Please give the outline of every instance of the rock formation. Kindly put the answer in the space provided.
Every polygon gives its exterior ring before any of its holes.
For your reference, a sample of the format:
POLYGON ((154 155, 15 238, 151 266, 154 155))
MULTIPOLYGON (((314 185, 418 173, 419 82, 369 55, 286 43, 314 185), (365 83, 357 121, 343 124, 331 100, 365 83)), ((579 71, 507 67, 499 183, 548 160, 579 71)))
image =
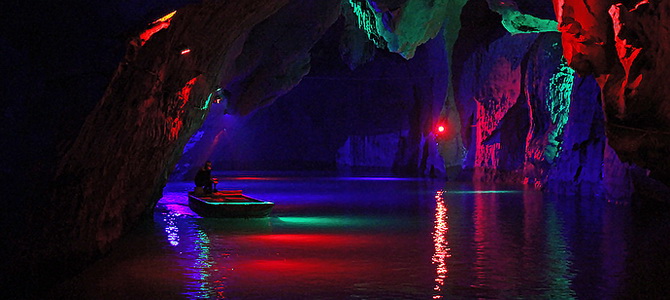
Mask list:
POLYGON ((666 50, 670 46, 668 38, 668 28, 670 5, 667 1, 640 1, 554 0, 554 4, 561 33, 565 56, 570 66, 583 75, 594 74, 602 91, 602 99, 609 145, 614 149, 622 161, 633 163, 650 171, 650 176, 670 185, 670 175, 667 167, 670 162, 670 114, 667 90, 668 86, 662 79, 668 68, 669 61, 666 57, 666 50))
MULTIPOLYGON (((339 52, 352 53, 341 45, 344 40, 349 47, 355 40, 348 35, 366 34, 356 27, 353 33, 345 18, 340 18, 311 50, 311 72, 292 90, 279 98, 270 106, 259 109, 246 116, 236 116, 223 113, 223 105, 212 105, 211 111, 202 127, 192 138, 172 176, 179 180, 191 180, 195 167, 210 158, 221 170, 309 170, 342 171, 350 169, 390 172, 392 168, 400 175, 432 175, 441 177, 444 173, 443 161, 435 149, 434 128, 442 106, 447 84, 446 59, 442 39, 433 39, 416 49, 414 58, 407 60, 396 54, 381 50, 374 51, 375 56, 367 62, 354 62, 357 67, 352 71, 352 58, 339 52)), ((366 38, 356 43, 374 43, 366 38)))
MULTIPOLYGON (((421 55, 417 47, 436 37, 442 38, 448 62, 442 121, 451 126, 445 135, 438 138, 447 169, 463 169, 462 179, 520 181, 544 186, 547 182, 597 183, 603 178, 607 186, 632 186, 660 199, 670 183, 670 87, 664 80, 668 64, 670 5, 667 1, 553 0, 555 16, 551 15, 551 1, 528 1, 443 0, 259 1, 180 0, 107 3, 103 1, 5 2, 0 16, 0 66, 3 71, 0 138, 0 173, 3 189, 2 240, 12 242, 3 248, 2 283, 7 286, 30 282, 28 290, 71 274, 106 251, 120 236, 150 212, 185 145, 207 117, 215 94, 221 87, 231 91, 226 107, 218 106, 212 113, 250 114, 297 86, 310 70, 310 51, 340 15, 341 4, 352 10, 369 43, 359 36, 344 39, 340 52, 350 69, 365 69, 374 53, 389 50, 407 59, 421 55), (556 17, 560 34, 549 31, 556 17)), ((391 130, 407 128, 406 145, 400 147, 394 161, 397 170, 418 175, 426 170, 432 153, 430 131, 434 95, 417 82, 400 92, 413 106, 397 114, 408 121, 405 127, 378 117, 386 131, 371 127, 341 136, 332 156, 349 140, 349 154, 358 152, 372 160, 366 151, 355 150, 357 141, 382 143, 391 130)), ((370 93, 384 93, 384 87, 371 85, 358 89, 370 93)), ((628 197, 628 193, 611 193, 615 197, 628 197)))
MULTIPOLYGON (((4 110, 22 113, 18 108, 28 109, 30 103, 41 104, 48 91, 64 91, 57 103, 65 99, 67 92, 84 98, 76 102, 92 107, 90 98, 102 97, 83 122, 83 112, 61 122, 72 127, 63 132, 56 132, 57 124, 48 123, 60 119, 52 117, 42 120, 35 116, 43 128, 36 127, 16 115, 18 126, 2 132, 4 136, 26 131, 20 125, 39 134, 34 141, 27 140, 20 145, 24 150, 37 143, 45 144, 28 155, 38 159, 22 161, 26 165, 8 164, 3 170, 3 179, 7 176, 18 177, 17 184, 10 192, 11 201, 5 214, 3 239, 16 242, 2 250, 11 253, 11 265, 2 266, 13 282, 52 282, 77 270, 95 257, 105 252, 111 243, 137 223, 141 216, 151 211, 160 194, 168 175, 192 133, 200 126, 209 109, 211 93, 226 80, 246 75, 247 68, 234 65, 242 53, 264 53, 253 48, 253 32, 258 30, 262 34, 268 23, 286 31, 281 35, 287 40, 296 39, 293 47, 283 49, 279 57, 286 58, 286 70, 297 67, 305 69, 304 54, 339 14, 339 1, 320 2, 310 14, 303 11, 311 2, 300 3, 285 1, 260 2, 254 1, 207 1, 188 5, 177 2, 164 5, 175 9, 160 9, 165 13, 178 8, 177 12, 152 21, 144 19, 147 25, 131 34, 125 56, 119 64, 103 94, 93 88, 91 94, 63 87, 46 87, 42 94, 32 95, 24 93, 28 103, 17 102, 4 110), (299 34, 293 36, 291 30, 305 32, 300 26, 283 27, 280 22, 295 22, 292 13, 310 18, 311 39, 299 34), (288 7, 288 15, 281 10, 288 7)), ((233 105, 241 111, 267 104, 268 99, 264 97, 258 101, 233 105)), ((249 63, 255 72, 265 72, 276 67, 253 59, 249 63)), ((86 58, 95 59, 97 53, 87 53, 87 43, 71 45, 73 51, 81 51, 86 58)), ((253 87, 272 86, 277 80, 260 76, 253 87)), ((108 36, 95 37, 95 26, 90 32, 81 29, 102 45, 108 36)), ((307 71, 301 71, 280 82, 294 82, 307 71)), ((45 52, 50 58, 69 57, 69 53, 45 52)), ((107 13, 105 7, 85 6, 99 14, 107 13)), ((48 106, 35 108, 37 112, 50 113, 48 106)), ((68 22, 52 30, 68 30, 68 22)), ((77 67, 64 65, 64 71, 70 71, 77 67)), ((12 159, 9 152, 2 161, 12 159)), ((15 37, 22 35, 14 33, 6 36, 15 37)), ((54 112, 65 111, 57 106, 54 112)))

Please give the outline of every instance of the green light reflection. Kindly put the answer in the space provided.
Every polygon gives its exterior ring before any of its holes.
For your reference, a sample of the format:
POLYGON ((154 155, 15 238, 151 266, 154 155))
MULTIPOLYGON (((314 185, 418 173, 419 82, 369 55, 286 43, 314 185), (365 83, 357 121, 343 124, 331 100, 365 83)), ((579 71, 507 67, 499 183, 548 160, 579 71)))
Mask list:
POLYGON ((302 226, 334 227, 366 227, 372 225, 377 225, 387 223, 389 223, 388 219, 364 217, 325 217, 321 216, 317 217, 297 217, 293 216, 291 217, 279 217, 278 219, 283 222, 287 223, 291 225, 302 226))
POLYGON ((549 286, 541 298, 544 299, 576 299, 576 293, 571 287, 575 275, 571 270, 571 261, 573 261, 573 256, 568 247, 568 243, 561 233, 564 232, 563 223, 556 211, 555 206, 550 204, 546 210, 546 233, 547 242, 546 246, 548 265, 546 272, 549 286))

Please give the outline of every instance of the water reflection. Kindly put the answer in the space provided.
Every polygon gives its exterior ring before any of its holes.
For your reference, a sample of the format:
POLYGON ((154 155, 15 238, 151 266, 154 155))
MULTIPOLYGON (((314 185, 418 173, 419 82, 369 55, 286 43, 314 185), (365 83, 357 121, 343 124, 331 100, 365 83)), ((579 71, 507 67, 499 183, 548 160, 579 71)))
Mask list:
MULTIPOLYGON (((545 219, 546 218, 545 232, 546 240, 546 257, 547 265, 545 269, 545 277, 548 285, 542 297, 546 299, 576 299, 576 294, 571 287, 574 274, 571 270, 570 263, 573 259, 571 251, 568 249, 566 239, 562 234, 564 226, 556 211, 554 202, 546 205, 545 219)), ((534 201, 531 198, 530 202, 534 201)))
MULTIPOLYGON (((187 273, 192 280, 189 284, 186 285, 187 290, 184 294, 190 299, 203 299, 210 298, 215 290, 210 282, 212 274, 210 272, 215 262, 212 259, 210 255, 210 241, 208 236, 201 228, 195 228, 195 239, 193 245, 193 253, 197 255, 192 266, 187 269, 187 273)), ((216 296, 223 296, 224 291, 223 287, 216 287, 216 296)), ((224 282, 226 281, 216 280, 220 282, 224 282)))
POLYGON ((301 179, 249 180, 234 179, 222 182, 227 188, 248 190, 278 204, 272 217, 262 220, 232 220, 201 218, 189 210, 185 191, 191 188, 191 183, 169 184, 164 197, 157 205, 153 224, 135 233, 106 258, 59 292, 60 299, 223 299, 425 299, 429 298, 460 299, 488 298, 503 299, 591 299, 634 298, 641 292, 654 291, 661 296, 670 271, 667 255, 670 219, 663 215, 635 223, 627 208, 602 199, 557 197, 521 187, 433 183, 420 181, 335 179, 305 180, 301 179))
POLYGON ((165 228, 165 232, 167 235, 167 239, 170 245, 174 246, 178 246, 180 241, 179 234, 179 229, 176 225, 176 220, 181 214, 171 211, 169 211, 163 220, 166 224, 165 228))
MULTIPOLYGON (((515 268, 510 264, 514 259, 514 253, 509 245, 510 239, 504 236, 503 228, 499 221, 498 205, 499 193, 474 193, 474 213, 473 217, 474 221, 474 253, 475 257, 474 270, 476 280, 470 286, 482 296, 490 297, 495 296, 493 292, 498 291, 502 292, 510 290, 511 286, 509 286, 510 281, 502 280, 502 278, 514 276, 514 272, 515 268)), ((483 186, 475 185, 475 191, 488 190, 483 186)))
POLYGON ((443 191, 438 191, 435 196, 436 202, 435 216, 433 236, 434 248, 434 253, 432 257, 432 262, 435 266, 436 270, 435 286, 434 289, 437 293, 432 297, 435 299, 443 298, 441 293, 448 270, 446 260, 451 256, 447 234, 449 229, 448 218, 448 210, 443 197, 443 191))
MULTIPOLYGON (((182 293, 186 299, 221 299, 225 298, 225 293, 227 278, 224 274, 219 274, 219 270, 216 266, 217 262, 212 258, 211 242, 209 237, 201 225, 189 216, 187 217, 176 211, 167 209, 163 214, 163 224, 165 236, 168 243, 180 258, 177 262, 182 269, 182 273, 188 278, 184 285, 184 290, 182 293)), ((174 194, 170 198, 174 200, 174 194)))

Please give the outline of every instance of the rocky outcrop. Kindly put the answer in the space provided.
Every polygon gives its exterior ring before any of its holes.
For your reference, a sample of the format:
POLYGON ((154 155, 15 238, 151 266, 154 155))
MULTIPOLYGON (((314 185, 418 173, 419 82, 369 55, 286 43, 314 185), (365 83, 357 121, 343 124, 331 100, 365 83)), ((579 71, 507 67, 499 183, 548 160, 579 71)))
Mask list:
MULTIPOLYGON (((593 78, 578 78, 562 59, 559 33, 511 35, 492 17, 490 22, 473 26, 464 22, 461 37, 474 35, 474 31, 480 32, 489 24, 488 34, 480 35, 478 44, 464 37, 457 40, 454 54, 455 98, 461 120, 461 131, 467 154, 463 164, 464 172, 460 178, 489 181, 523 182, 540 186, 547 186, 549 182, 561 185, 597 185, 601 178, 605 138, 601 110, 598 98, 599 90, 593 78)), ((471 3, 464 8, 464 15, 479 14, 476 19, 487 19, 481 14, 488 14, 484 3, 471 3)))
MULTIPOLYGON (((386 105, 390 109, 372 119, 377 125, 360 125, 363 119, 344 110, 321 110, 332 121, 338 113, 360 122, 346 124, 348 131, 337 132, 337 143, 328 145, 332 161, 347 139, 373 143, 380 140, 358 137, 397 134, 399 141, 393 164, 398 172, 424 174, 434 162, 432 141, 436 95, 444 106, 441 119, 450 125, 450 146, 441 150, 447 167, 464 167, 479 179, 534 182, 561 181, 589 183, 605 178, 609 186, 635 185, 657 191, 670 184, 670 115, 669 86, 664 81, 668 64, 670 4, 666 1, 553 0, 563 47, 555 33, 511 35, 501 26, 505 21, 519 32, 543 31, 553 25, 530 17, 551 18, 544 5, 532 0, 515 1, 512 10, 498 2, 479 0, 428 1, 412 0, 348 1, 359 25, 370 30, 364 35, 380 46, 409 58, 422 56, 420 46, 445 29, 443 49, 426 55, 442 58, 447 48, 454 81, 447 90, 435 72, 444 65, 408 71, 409 79, 365 82, 350 91, 328 81, 327 74, 314 72, 304 79, 313 61, 309 52, 338 16, 341 1, 261 1, 173 0, 109 3, 100 1, 14 2, 3 4, 0 21, 0 64, 4 77, 2 91, 8 101, 0 101, 2 117, 0 157, 3 188, 2 240, 13 242, 3 248, 3 281, 30 282, 32 287, 68 274, 100 254, 154 206, 169 173, 190 138, 208 114, 214 92, 220 87, 232 91, 227 107, 219 106, 212 112, 247 114, 268 104, 304 80, 318 80, 284 99, 298 99, 323 86, 332 93, 308 103, 325 108, 335 97, 346 97, 369 114, 386 105), (567 64, 583 77, 576 77, 560 58, 562 52, 567 64), (412 85, 397 87, 412 79, 412 85)), ((374 51, 359 30, 341 50, 349 69, 365 70, 374 51)), ((296 114, 291 105, 267 108, 270 113, 295 113, 297 123, 334 134, 327 122, 296 114)), ((384 67, 370 67, 363 79, 378 78, 384 67)), ((361 149, 362 156, 388 164, 387 160, 361 149)), ((220 131, 214 136, 195 135, 202 140, 221 138, 220 131)), ((617 198, 627 194, 610 194, 617 198)))
POLYGON ((417 47, 436 36, 440 30, 445 19, 449 15, 449 11, 462 6, 463 0, 459 0, 457 5, 448 0, 429 1, 415 0, 401 1, 374 0, 370 1, 349 1, 359 17, 359 27, 363 28, 368 31, 368 35, 374 39, 380 38, 384 40, 376 42, 393 53, 397 53, 408 59, 412 58, 417 47))
POLYGON ((101 253, 143 214, 151 211, 152 203, 146 199, 157 199, 168 173, 193 130, 199 127, 208 109, 207 97, 221 80, 219 71, 228 67, 236 56, 234 46, 249 35, 251 29, 287 3, 279 1, 270 6, 249 2, 222 3, 218 1, 184 7, 174 15, 168 28, 154 34, 146 41, 132 42, 125 58, 118 68, 102 99, 87 118, 77 139, 61 159, 56 176, 51 203, 54 207, 44 218, 51 221, 62 220, 61 234, 46 237, 51 244, 66 244, 77 253, 101 253), (254 11, 248 14, 231 16, 230 11, 254 11), (70 200, 57 205, 63 199, 70 200))
POLYGON ((446 60, 443 41, 439 39, 431 40, 417 49, 414 58, 408 61, 396 54, 383 50, 377 50, 374 59, 351 70, 349 57, 342 57, 342 40, 352 41, 342 37, 352 34, 344 17, 333 25, 312 49, 310 73, 292 90, 279 98, 270 106, 257 110, 246 116, 224 115, 221 105, 212 105, 211 111, 203 125, 191 140, 173 174, 173 178, 191 180, 193 169, 207 159, 211 159, 219 170, 326 170, 331 171, 348 169, 390 172, 392 168, 399 174, 415 176, 429 175, 440 176, 444 174, 442 160, 435 148, 434 131, 446 90, 446 60))
MULTIPOLYGON (((17 125, 3 130, 3 135, 22 132, 36 140, 19 143, 22 149, 36 149, 32 155, 36 160, 19 160, 26 164, 3 164, 3 177, 12 174, 20 185, 11 188, 10 214, 4 219, 3 239, 15 241, 4 250, 11 265, 3 266, 3 282, 11 279, 4 274, 11 274, 13 283, 30 282, 32 286, 55 281, 72 273, 103 252, 145 214, 150 212, 159 197, 168 175, 189 138, 201 124, 211 104, 211 93, 234 78, 257 77, 251 86, 271 96, 255 93, 252 98, 260 101, 235 102, 232 106, 242 112, 267 103, 274 93, 295 83, 304 73, 305 63, 305 53, 339 14, 339 1, 318 2, 311 14, 303 14, 312 2, 294 3, 284 13, 289 1, 260 2, 256 1, 207 1, 184 6, 186 2, 175 1, 145 8, 172 7, 159 14, 147 14, 141 17, 147 25, 120 34, 130 38, 125 57, 107 65, 109 85, 93 85, 87 90, 70 89, 75 83, 60 87, 61 82, 50 82, 33 96, 27 101, 18 99, 3 109, 3 113, 14 112, 17 125), (273 26, 283 31, 276 44, 281 51, 265 59, 241 58, 240 53, 268 56, 272 46, 266 41, 280 32, 270 30, 273 26), (286 67, 277 71, 289 73, 288 86, 274 84, 271 61, 286 67), (290 11, 310 18, 312 33, 304 32, 304 24, 284 28, 280 21, 308 22, 307 18, 295 20, 290 11), (37 107, 35 111, 52 116, 41 121, 36 115, 23 120, 27 114, 18 108, 29 108, 31 104, 37 107), (62 107, 57 104, 69 98, 75 103, 88 105, 80 112, 70 114, 73 104, 62 107), (68 126, 57 132, 59 122, 68 126), (177 12, 158 19, 175 8, 177 12), (55 97, 54 104, 43 100, 55 97), (37 124, 29 126, 29 120, 36 120, 37 124), (57 112, 68 114, 64 120, 57 112), (242 67, 236 59, 245 59, 242 67), (119 64, 112 76, 113 64, 119 64), (51 91, 62 91, 51 96, 51 91)), ((88 59, 96 62, 102 52, 122 49, 125 41, 121 39, 112 43, 116 48, 90 48, 88 44, 58 45, 81 51, 75 64, 62 66, 65 73, 75 69, 88 59)), ((70 57, 69 53, 40 49, 47 58, 70 57)), ((102 22, 113 29, 128 28, 127 15, 113 25, 102 22)), ((95 76, 78 76, 83 85, 97 83, 95 76)), ((110 13, 105 7, 86 6, 97 14, 110 13)), ((89 33, 95 43, 105 44, 107 36, 93 38, 93 28, 89 33)), ((44 28, 48 32, 60 32, 63 28, 44 28)), ((22 53, 19 46, 15 51, 20 59, 22 53)), ((134 10, 119 5, 118 10, 134 10)), ((20 45, 20 38, 11 42, 20 45)), ((50 67, 59 63, 44 63, 50 67)))
POLYGON ((670 164, 670 103, 667 94, 668 86, 663 79, 669 68, 666 50, 670 45, 667 29, 670 11, 670 4, 665 1, 590 1, 555 0, 554 4, 562 35, 564 54, 570 65, 581 74, 594 74, 602 90, 602 98, 609 144, 624 162, 631 162, 650 171, 650 176, 670 185, 670 175, 668 171, 670 164))

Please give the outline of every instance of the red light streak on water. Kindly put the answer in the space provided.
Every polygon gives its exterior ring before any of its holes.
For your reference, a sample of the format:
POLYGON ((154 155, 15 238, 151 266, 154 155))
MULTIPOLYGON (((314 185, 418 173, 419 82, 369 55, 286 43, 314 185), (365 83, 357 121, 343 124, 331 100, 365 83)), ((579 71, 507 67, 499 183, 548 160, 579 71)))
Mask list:
POLYGON ((366 270, 364 268, 352 263, 337 259, 315 258, 297 258, 285 259, 281 258, 274 260, 252 260, 241 263, 236 266, 236 271, 244 273, 248 271, 258 276, 283 276, 290 275, 295 278, 307 279, 309 277, 319 277, 323 274, 331 274, 339 276, 350 277, 355 280, 357 272, 366 270))
POLYGON ((433 295, 433 299, 439 299, 443 297, 439 293, 444 285, 444 281, 448 276, 447 259, 451 257, 451 250, 447 238, 447 234, 449 229, 448 216, 448 209, 443 197, 443 191, 438 191, 435 196, 436 202, 436 206, 434 226, 433 236, 434 246, 434 253, 432 257, 432 262, 435 266, 436 270, 435 286, 434 289, 438 294, 433 295))
POLYGON ((333 234, 275 234, 273 235, 265 235, 250 237, 248 240, 256 242, 266 243, 270 245, 292 246, 317 248, 346 247, 350 245, 364 246, 382 242, 380 238, 370 235, 355 235, 333 234))

